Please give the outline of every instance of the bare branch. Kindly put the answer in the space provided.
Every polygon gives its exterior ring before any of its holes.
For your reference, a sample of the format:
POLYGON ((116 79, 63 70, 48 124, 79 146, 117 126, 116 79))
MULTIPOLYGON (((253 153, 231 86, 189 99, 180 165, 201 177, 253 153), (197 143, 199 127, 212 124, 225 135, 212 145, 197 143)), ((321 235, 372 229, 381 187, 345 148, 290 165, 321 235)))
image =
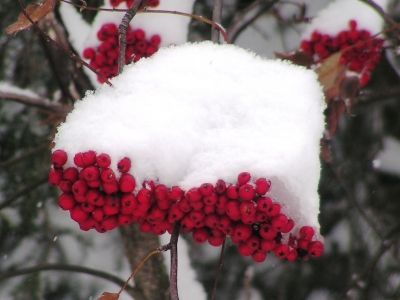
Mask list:
POLYGON ((0 99, 6 99, 14 101, 30 106, 34 107, 38 109, 47 113, 57 114, 64 116, 69 113, 72 109, 72 105, 64 105, 52 102, 46 99, 34 98, 22 95, 11 93, 0 92, 0 99))
POLYGON ((381 7, 372 0, 360 0, 368 5, 369 5, 379 13, 384 19, 387 23, 393 26, 394 25, 396 25, 396 23, 381 7))
POLYGON ((170 244, 169 242, 171 251, 170 254, 171 258, 170 279, 170 283, 171 299, 174 300, 179 300, 177 285, 178 260, 177 245, 179 236, 180 228, 180 224, 179 222, 175 222, 173 226, 173 231, 171 235, 170 244))
POLYGON ((49 148, 49 144, 45 144, 41 146, 40 146, 25 153, 16 157, 14 157, 6 161, 0 163, 0 170, 10 166, 14 164, 24 160, 39 153, 49 148))
POLYGON ((241 12, 235 17, 235 21, 227 30, 228 35, 232 43, 237 39, 241 32, 242 32, 262 15, 273 7, 273 5, 280 0, 272 0, 266 3, 265 4, 266 0, 257 0, 250 4, 247 8, 241 12), (250 14, 256 7, 260 7, 254 13, 250 14))
POLYGON ((142 0, 137 0, 133 2, 133 4, 128 10, 125 14, 119 26, 119 47, 118 68, 118 74, 121 74, 124 66, 125 66, 125 62, 126 42, 126 36, 130 21, 131 21, 136 14, 142 2, 142 0))
POLYGON ((21 10, 24 15, 40 33, 46 40, 54 45, 60 49, 64 52, 69 56, 79 63, 84 65, 96 74, 101 77, 104 81, 105 82, 111 86, 113 86, 112 85, 107 78, 105 78, 102 74, 98 72, 92 67, 80 58, 67 48, 59 44, 51 38, 31 19, 29 15, 24 8, 20 1, 21 0, 17 0, 18 5, 19 5, 21 10))
MULTIPOLYGON (((17 270, 11 271, 0 274, 0 281, 12 278, 17 276, 26 275, 43 271, 63 271, 80 273, 92 275, 112 282, 121 287, 125 285, 125 281, 109 273, 81 266, 74 265, 60 264, 44 264, 17 270)), ((128 285, 125 289, 134 299, 145 299, 142 293, 137 289, 133 287, 128 285)))
MULTIPOLYGON (((213 13, 213 19, 212 17, 213 22, 220 24, 221 24, 222 19, 221 14, 222 16, 223 0, 215 0, 214 8, 213 13)), ((220 32, 217 28, 213 27, 211 29, 211 40, 215 43, 219 43, 220 32)))
POLYGON ((224 240, 222 244, 220 255, 217 272, 216 271, 216 276, 214 281, 214 285, 212 291, 211 298, 209 299, 213 300, 215 299, 215 295, 219 278, 222 268, 222 264, 224 252, 226 242, 226 238, 224 238, 224 240))
POLYGON ((25 187, 18 191, 13 195, 12 196, 1 203, 0 204, 0 210, 10 205, 11 204, 20 197, 29 192, 35 189, 43 184, 48 182, 48 176, 46 175, 47 176, 43 177, 29 185, 25 187))

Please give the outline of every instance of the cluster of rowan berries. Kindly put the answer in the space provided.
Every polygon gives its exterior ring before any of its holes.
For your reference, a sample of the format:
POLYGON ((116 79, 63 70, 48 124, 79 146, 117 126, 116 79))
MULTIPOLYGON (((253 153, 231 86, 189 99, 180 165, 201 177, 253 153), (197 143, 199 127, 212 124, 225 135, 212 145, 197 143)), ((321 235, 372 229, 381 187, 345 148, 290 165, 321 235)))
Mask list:
POLYGON ((340 61, 341 64, 346 64, 349 70, 360 74, 360 86, 364 86, 370 81, 370 71, 374 69, 381 56, 381 51, 384 41, 382 38, 372 37, 369 31, 357 29, 357 23, 354 19, 349 22, 349 30, 339 32, 335 37, 315 31, 312 34, 310 40, 302 40, 300 47, 304 52, 313 56, 315 63, 321 62, 334 53, 341 51, 342 55, 340 61))
POLYGON ((75 154, 74 159, 75 167, 64 168, 68 159, 66 151, 56 149, 50 158, 53 166, 49 174, 49 183, 58 186, 63 193, 59 196, 58 203, 62 209, 70 211, 71 218, 78 223, 82 230, 96 229, 99 233, 111 230, 120 225, 127 225, 133 222, 139 222, 141 231, 162 235, 167 231, 171 233, 174 222, 180 222, 181 231, 191 233, 195 243, 201 244, 207 241, 211 246, 220 246, 226 237, 230 237, 233 243, 238 244, 238 252, 244 256, 251 256, 254 261, 261 262, 265 260, 268 252, 273 251, 277 257, 291 261, 297 258, 319 257, 323 251, 324 245, 315 239, 314 229, 309 226, 302 226, 297 235, 290 233, 294 227, 294 221, 281 212, 281 206, 266 195, 271 186, 271 182, 263 177, 251 182, 251 175, 247 172, 240 173, 236 184, 227 184, 222 180, 218 180, 215 185, 208 182, 184 192, 178 185, 169 188, 162 184, 157 184, 152 181, 145 181, 141 187, 137 187, 135 179, 129 172, 131 167, 131 160, 125 157, 118 162, 117 167, 120 174, 119 179, 110 167, 111 161, 110 156, 105 153, 98 155, 92 150, 75 154), (283 234, 289 234, 288 238, 283 239, 283 234))
MULTIPOLYGON (((127 9, 128 8, 130 8, 134 2, 134 0, 110 0, 110 2, 111 6, 116 7, 118 7, 122 2, 126 2, 127 9)), ((139 7, 139 9, 140 9, 144 7, 155 7, 159 5, 159 0, 144 0, 139 7)))
MULTIPOLYGON (((119 51, 118 28, 116 24, 112 23, 105 23, 97 33, 97 39, 101 42, 97 48, 89 47, 83 50, 83 57, 90 60, 90 66, 91 66, 106 78, 110 78, 116 76, 118 72, 118 59, 119 51)), ((129 26, 126 38, 125 64, 136 62, 143 57, 148 57, 152 55, 157 51, 161 41, 161 37, 158 35, 153 35, 147 40, 145 36, 145 32, 141 29, 134 30, 129 26)), ((103 82, 102 78, 98 75, 98 80, 101 84, 103 82)))

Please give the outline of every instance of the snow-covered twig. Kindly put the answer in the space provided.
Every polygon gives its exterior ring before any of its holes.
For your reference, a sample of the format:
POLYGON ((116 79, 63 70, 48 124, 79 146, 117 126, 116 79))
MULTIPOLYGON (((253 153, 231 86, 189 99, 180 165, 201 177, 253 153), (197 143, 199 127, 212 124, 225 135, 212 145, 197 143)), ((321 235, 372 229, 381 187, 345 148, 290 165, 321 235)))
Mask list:
POLYGON ((118 74, 121 74, 125 63, 126 41, 126 36, 130 21, 131 21, 136 14, 142 2, 142 0, 136 0, 133 4, 128 10, 125 14, 119 26, 119 47, 118 68, 118 74))

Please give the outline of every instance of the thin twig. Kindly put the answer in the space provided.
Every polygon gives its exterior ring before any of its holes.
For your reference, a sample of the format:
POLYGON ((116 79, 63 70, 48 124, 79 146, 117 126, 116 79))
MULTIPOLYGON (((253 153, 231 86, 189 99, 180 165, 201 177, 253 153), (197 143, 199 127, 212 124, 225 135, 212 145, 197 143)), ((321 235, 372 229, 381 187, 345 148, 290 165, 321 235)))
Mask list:
POLYGON ((30 191, 35 189, 45 183, 48 182, 48 176, 46 175, 47 176, 43 177, 31 184, 18 191, 13 195, 12 196, 1 203, 0 204, 0 210, 1 210, 6 207, 13 203, 16 200, 23 195, 30 192, 30 191))
POLYGON ((245 9, 246 13, 242 14, 240 14, 241 18, 238 18, 238 21, 232 24, 230 28, 227 30, 229 37, 232 42, 233 43, 244 30, 266 12, 271 9, 272 6, 280 0, 271 0, 270 2, 266 3, 265 2, 260 0, 261 1, 256 1, 253 3, 249 5, 252 9, 248 10, 248 8, 245 9), (260 6, 259 10, 250 17, 245 18, 248 12, 249 13, 254 8, 258 6, 260 6))
POLYGON ((37 108, 47 113, 59 114, 64 116, 69 113, 72 109, 72 105, 64 105, 52 102, 46 99, 42 99, 29 97, 22 95, 11 93, 0 92, 0 98, 7 99, 20 103, 37 108))
POLYGON ((126 40, 126 36, 130 21, 131 21, 136 14, 142 1, 143 0, 137 0, 133 2, 133 4, 128 10, 125 14, 119 26, 119 47, 118 68, 118 74, 121 74, 125 65, 126 40))
POLYGON ((41 152, 49 148, 49 143, 48 143, 26 152, 16 157, 14 157, 6 161, 0 163, 0 170, 10 166, 14 164, 24 160, 41 152))
MULTIPOLYGON (((213 13, 212 21, 218 24, 221 24, 222 19, 221 14, 222 16, 223 0, 215 0, 214 8, 213 13)), ((217 28, 213 27, 211 29, 211 41, 213 41, 215 43, 219 43, 220 32, 217 28)))
POLYGON ((95 69, 85 62, 71 51, 67 48, 61 45, 51 38, 31 19, 29 15, 24 8, 20 0, 17 0, 18 5, 19 5, 21 10, 24 15, 35 28, 39 31, 41 35, 43 35, 45 39, 63 51, 69 56, 79 63, 84 65, 96 74, 101 77, 104 81, 105 82, 111 86, 113 86, 112 85, 107 78, 102 75, 101 73, 96 71, 95 69))
POLYGON ((178 256, 177 245, 179 236, 180 228, 180 224, 179 222, 175 222, 173 226, 173 231, 171 235, 170 243, 171 250, 170 254, 171 258, 170 277, 170 283, 171 299, 174 300, 179 300, 178 290, 177 285, 178 261, 178 256))
POLYGON ((369 5, 381 15, 387 23, 391 25, 395 25, 397 23, 383 10, 384 9, 372 0, 360 0, 368 5, 369 5))
POLYGON ((218 268, 216 274, 212 291, 211 298, 209 299, 214 300, 215 298, 215 297, 217 286, 219 279, 220 274, 222 269, 222 265, 224 252, 226 240, 226 236, 222 244, 219 261, 218 266, 218 268))
MULTIPOLYGON (((3 273, 0 273, 0 281, 23 275, 27 275, 43 271, 61 271, 74 272, 92 275, 109 281, 114 283, 119 286, 124 287, 125 281, 109 273, 81 266, 76 265, 58 264, 45 264, 17 270, 15 270, 3 273)), ((144 299, 144 297, 140 291, 129 285, 127 285, 126 290, 130 295, 136 299, 144 299)))

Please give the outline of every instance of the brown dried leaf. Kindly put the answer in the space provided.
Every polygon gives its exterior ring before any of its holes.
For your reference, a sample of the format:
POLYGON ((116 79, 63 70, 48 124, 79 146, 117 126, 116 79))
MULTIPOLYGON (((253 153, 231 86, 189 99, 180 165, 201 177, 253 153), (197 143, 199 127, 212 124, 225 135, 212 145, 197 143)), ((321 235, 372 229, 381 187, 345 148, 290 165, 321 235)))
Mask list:
MULTIPOLYGON (((29 5, 25 10, 29 16, 32 20, 32 21, 36 22, 40 20, 44 17, 53 9, 55 0, 45 0, 41 3, 37 4, 37 3, 29 5)), ((8 34, 18 33, 17 32, 28 28, 32 26, 32 23, 27 19, 25 15, 21 12, 18 17, 17 21, 6 28, 7 35, 8 34)))
POLYGON ((346 109, 346 106, 344 102, 340 100, 336 101, 331 101, 328 105, 328 107, 326 111, 327 116, 326 121, 327 119, 327 126, 330 137, 332 137, 334 134, 337 128, 340 119, 346 109))
POLYGON ((119 298, 119 294, 117 293, 111 293, 105 292, 96 300, 118 300, 119 298))
POLYGON ((336 52, 327 58, 315 72, 317 73, 319 82, 323 87, 323 91, 324 91, 327 103, 329 103, 331 100, 339 95, 340 85, 345 76, 345 71, 346 67, 344 65, 340 64, 341 52, 336 52))
POLYGON ((314 63, 313 60, 312 56, 303 52, 304 51, 298 51, 289 54, 274 52, 275 56, 280 59, 292 61, 294 64, 308 67, 312 65, 314 63))

